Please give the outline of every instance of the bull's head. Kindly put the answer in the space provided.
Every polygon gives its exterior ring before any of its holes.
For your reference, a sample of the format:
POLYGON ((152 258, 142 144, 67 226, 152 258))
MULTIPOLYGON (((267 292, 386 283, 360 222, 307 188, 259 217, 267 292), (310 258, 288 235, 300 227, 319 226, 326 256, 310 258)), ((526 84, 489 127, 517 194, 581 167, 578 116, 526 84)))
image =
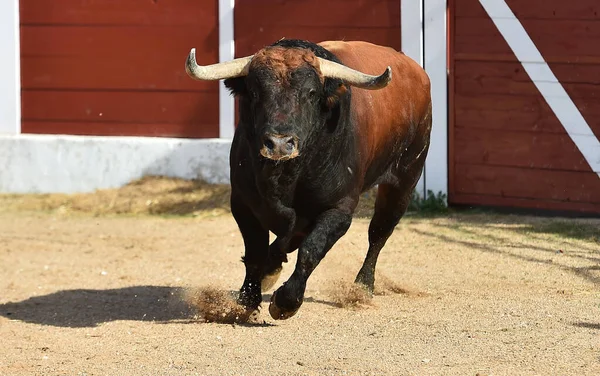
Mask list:
POLYGON ((325 124, 332 111, 346 91, 344 84, 366 89, 380 89, 386 86, 391 79, 391 67, 387 68, 385 72, 379 76, 373 76, 357 71, 338 63, 316 56, 311 50, 278 46, 270 46, 259 51, 254 55, 208 66, 198 66, 195 56, 195 49, 191 50, 186 63, 186 71, 190 77, 199 80, 213 80, 226 79, 225 84, 232 92, 240 98, 240 108, 241 126, 246 126, 248 136, 254 150, 266 158, 278 161, 290 160, 301 154, 303 144, 312 132, 325 124))

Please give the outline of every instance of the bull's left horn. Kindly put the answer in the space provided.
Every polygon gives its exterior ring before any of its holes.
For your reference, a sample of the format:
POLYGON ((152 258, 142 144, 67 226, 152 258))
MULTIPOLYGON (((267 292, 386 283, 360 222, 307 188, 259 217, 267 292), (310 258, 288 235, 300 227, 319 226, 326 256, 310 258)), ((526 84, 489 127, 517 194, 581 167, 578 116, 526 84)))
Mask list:
POLYGON ((385 88, 391 80, 392 76, 392 71, 390 65, 380 76, 369 75, 329 60, 319 58, 321 74, 326 77, 339 79, 353 86, 365 89, 375 90, 385 88))
POLYGON ((185 68, 188 75, 192 78, 198 80, 217 80, 244 76, 248 74, 248 70, 249 64, 252 60, 252 56, 240 58, 225 62, 204 66, 199 66, 197 63, 195 53, 195 48, 192 48, 187 58, 185 68))

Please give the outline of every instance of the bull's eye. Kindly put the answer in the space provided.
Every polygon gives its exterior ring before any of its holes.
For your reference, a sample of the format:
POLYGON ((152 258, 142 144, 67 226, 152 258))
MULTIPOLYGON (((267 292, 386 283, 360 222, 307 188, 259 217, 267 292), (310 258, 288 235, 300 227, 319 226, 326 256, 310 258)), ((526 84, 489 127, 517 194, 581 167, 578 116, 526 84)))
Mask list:
POLYGON ((308 95, 309 93, 309 99, 314 101, 316 99, 317 95, 317 91, 314 89, 310 89, 308 95))

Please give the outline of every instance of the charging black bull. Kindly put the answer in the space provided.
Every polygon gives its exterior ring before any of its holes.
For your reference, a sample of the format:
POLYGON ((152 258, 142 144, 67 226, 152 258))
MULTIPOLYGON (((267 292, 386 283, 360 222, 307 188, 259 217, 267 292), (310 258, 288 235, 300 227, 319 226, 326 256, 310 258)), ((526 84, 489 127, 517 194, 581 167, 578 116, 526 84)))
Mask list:
POLYGON ((382 248, 405 212, 427 156, 432 122, 429 78, 422 68, 407 56, 390 48, 363 42, 325 42, 316 44, 305 41, 283 39, 250 56, 208 66, 198 66, 193 48, 186 63, 186 70, 192 78, 200 80, 225 80, 225 84, 239 100, 239 120, 230 152, 231 209, 245 243, 244 265, 246 273, 238 300, 250 310, 257 310, 262 300, 262 291, 273 286, 289 253, 298 249, 297 263, 291 277, 273 293, 269 308, 270 315, 276 319, 286 319, 294 315, 302 304, 308 278, 333 245, 348 230, 361 193, 378 184, 374 215, 369 226, 369 248, 355 281, 372 293, 377 259, 382 248), (269 246, 269 230, 277 236, 269 246))

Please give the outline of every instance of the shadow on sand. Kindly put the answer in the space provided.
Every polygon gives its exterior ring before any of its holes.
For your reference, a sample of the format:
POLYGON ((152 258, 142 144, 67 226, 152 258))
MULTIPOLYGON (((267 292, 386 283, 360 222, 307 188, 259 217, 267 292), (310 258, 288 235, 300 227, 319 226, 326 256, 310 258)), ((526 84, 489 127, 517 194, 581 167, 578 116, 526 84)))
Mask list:
POLYGON ((102 290, 79 289, 59 291, 51 294, 33 297, 19 302, 11 302, 0 305, 0 315, 7 318, 36 324, 75 328, 86 327, 93 327, 103 323, 118 320, 155 321, 155 322, 194 321, 194 312, 181 297, 182 289, 174 287, 154 286, 135 286, 123 288, 102 290))
MULTIPOLYGON (((0 316, 33 324, 75 328, 94 327, 103 323, 120 320, 127 320, 163 323, 204 323, 202 319, 197 317, 198 312, 184 299, 184 289, 180 287, 150 286, 135 286, 123 288, 100 290, 83 289, 65 290, 49 294, 29 298, 23 301, 0 304, 0 316)), ((304 301, 336 307, 341 307, 335 303, 307 297, 304 301)), ((268 316, 268 307, 272 294, 264 294, 261 308, 268 316)), ((254 323, 237 323, 244 326, 274 326, 262 321, 254 323)))

